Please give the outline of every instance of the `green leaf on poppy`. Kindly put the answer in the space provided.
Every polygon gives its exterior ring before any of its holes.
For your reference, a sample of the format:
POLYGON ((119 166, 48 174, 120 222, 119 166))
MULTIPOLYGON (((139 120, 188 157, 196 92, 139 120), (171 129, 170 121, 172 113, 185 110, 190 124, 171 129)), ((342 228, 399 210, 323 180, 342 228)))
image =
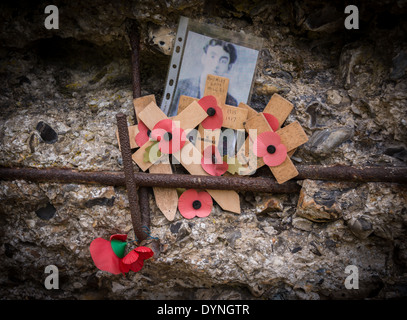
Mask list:
POLYGON ((125 242, 113 239, 111 242, 111 246, 113 250, 113 251, 119 258, 123 258, 125 252, 125 248, 127 244, 127 242, 125 242))
POLYGON ((227 171, 232 174, 239 174, 239 169, 243 167, 237 159, 237 157, 230 158, 226 156, 224 158, 226 157, 226 160, 224 161, 228 162, 228 169, 227 171))
POLYGON ((145 149, 145 154, 144 152, 143 158, 144 162, 148 162, 155 163, 161 156, 162 155, 160 150, 159 149, 159 141, 155 142, 145 149))

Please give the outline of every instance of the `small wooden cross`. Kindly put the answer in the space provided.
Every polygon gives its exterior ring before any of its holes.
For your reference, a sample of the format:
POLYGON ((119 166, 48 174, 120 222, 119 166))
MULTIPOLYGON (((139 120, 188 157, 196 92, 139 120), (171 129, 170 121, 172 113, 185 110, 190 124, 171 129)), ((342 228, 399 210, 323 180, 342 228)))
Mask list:
MULTIPOLYGON (((206 80, 205 87, 204 96, 211 95, 215 96, 217 100, 218 104, 221 108, 223 112, 223 122, 222 127, 226 128, 235 129, 244 129, 243 122, 247 119, 248 115, 248 110, 244 108, 233 106, 228 105, 225 103, 229 84, 229 80, 228 78, 212 75, 208 75, 206 80)), ((178 114, 182 112, 192 101, 198 101, 198 98, 189 97, 181 94, 178 106, 178 114)))
MULTIPOLYGON (((276 132, 280 137, 281 143, 285 145, 287 150, 287 159, 281 164, 274 167, 269 167, 274 176, 279 184, 283 183, 298 175, 298 172, 290 158, 295 151, 296 148, 308 141, 308 138, 298 121, 296 121, 282 128, 283 123, 287 118, 293 108, 293 104, 277 94, 274 94, 262 112, 258 113, 254 110, 250 111, 252 116, 245 122, 244 126, 249 135, 245 142, 245 147, 238 151, 238 158, 243 157, 247 162, 247 158, 253 155, 249 145, 254 142, 254 137, 250 136, 250 129, 257 129, 257 135, 267 131, 273 131, 270 126, 263 113, 268 113, 272 115, 278 120, 279 128, 276 132)), ((258 158, 256 163, 257 165, 255 168, 251 167, 248 171, 254 171, 261 166, 265 165, 262 159, 258 158)))
MULTIPOLYGON (((227 105, 226 102, 227 93, 229 85, 229 80, 228 78, 212 75, 208 75, 205 84, 204 96, 211 95, 215 96, 223 114, 223 120, 222 127, 237 130, 241 129, 244 130, 244 122, 248 117, 248 109, 234 106, 227 105)), ((202 150, 206 147, 208 143, 218 145, 221 131, 219 130, 215 130, 211 132, 207 130, 206 133, 204 129, 200 124, 198 131, 201 144, 196 143, 196 147, 200 150, 202 150)), ((178 106, 178 114, 184 110, 192 101, 197 101, 200 99, 182 95, 181 94, 178 106)), ((199 142, 198 138, 197 142, 199 142)))

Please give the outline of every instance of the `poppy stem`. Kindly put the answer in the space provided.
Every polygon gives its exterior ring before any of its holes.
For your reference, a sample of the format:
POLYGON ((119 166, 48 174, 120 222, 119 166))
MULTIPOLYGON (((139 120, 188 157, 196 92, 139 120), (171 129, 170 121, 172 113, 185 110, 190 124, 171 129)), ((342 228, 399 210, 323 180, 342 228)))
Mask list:
POLYGON ((148 231, 143 230, 144 233, 147 234, 147 240, 160 240, 158 239, 160 238, 151 236, 151 232, 149 228, 146 226, 142 226, 142 229, 146 229, 148 231))

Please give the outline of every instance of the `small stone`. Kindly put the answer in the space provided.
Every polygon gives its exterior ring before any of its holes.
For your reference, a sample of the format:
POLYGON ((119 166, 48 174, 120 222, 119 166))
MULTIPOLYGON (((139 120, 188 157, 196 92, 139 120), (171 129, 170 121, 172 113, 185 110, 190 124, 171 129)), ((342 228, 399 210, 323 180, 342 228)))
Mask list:
POLYGON ((54 206, 52 204, 48 203, 47 204, 47 205, 35 211, 36 214, 40 219, 45 220, 49 220, 55 216, 56 210, 54 206))
POLYGON ((302 250, 302 248, 303 247, 299 246, 294 248, 291 250, 291 254, 292 252, 293 254, 298 252, 302 250))
POLYGON ((340 204, 336 200, 338 196, 335 192, 335 190, 330 190, 328 185, 326 189, 323 189, 313 181, 305 180, 301 189, 296 212, 298 216, 302 217, 315 222, 327 222, 339 219, 342 215, 342 209, 340 204))
POLYGON ((58 141, 58 135, 53 128, 46 123, 42 121, 41 121, 37 123, 36 129, 39 133, 41 137, 41 138, 45 143, 52 144, 58 141))
POLYGON ((327 156, 331 153, 344 142, 352 138, 354 134, 353 129, 348 127, 341 127, 339 128, 327 129, 314 133, 307 144, 310 151, 314 154, 320 156, 327 156))
POLYGON ((117 293, 115 292, 122 291, 125 289, 126 289, 126 287, 117 282, 112 282, 112 292, 117 293))
POLYGON ((32 132, 28 140, 28 145, 30 153, 35 153, 36 148, 40 143, 41 142, 38 133, 34 132, 32 132))
POLYGON ((350 229, 354 235, 361 239, 365 239, 374 232, 372 224, 364 217, 360 217, 356 219, 351 219, 348 223, 348 225, 350 229))
POLYGON ((302 26, 305 30, 311 30, 309 31, 319 32, 332 33, 336 31, 342 27, 343 29, 343 21, 341 13, 333 5, 327 4, 322 8, 311 13, 305 20, 302 26))
POLYGON ((407 150, 403 147, 389 147, 391 148, 387 148, 384 152, 384 154, 391 156, 402 161, 407 162, 407 150))
POLYGON ((255 211, 258 215, 267 213, 272 212, 278 212, 283 210, 283 206, 282 202, 278 199, 274 197, 260 198, 262 197, 256 197, 256 204, 255 211))
POLYGON ((340 104, 342 100, 342 96, 340 94, 337 90, 329 90, 326 92, 327 100, 327 101, 329 104, 336 105, 340 104))
POLYGON ((311 221, 304 218, 299 217, 295 217, 294 219, 293 217, 292 223, 293 227, 305 231, 311 231, 313 227, 313 223, 311 221))
POLYGON ((260 95, 274 95, 272 94, 277 93, 281 92, 281 89, 273 85, 269 84, 263 84, 263 85, 256 88, 256 93, 260 95))
POLYGON ((392 70, 390 75, 390 79, 395 80, 402 78, 406 73, 407 65, 407 52, 402 51, 398 54, 392 59, 393 65, 392 70))
POLYGON ((167 28, 163 27, 159 27, 161 28, 155 28, 150 30, 149 33, 149 40, 150 44, 154 46, 154 48, 160 51, 166 55, 171 55, 175 36, 175 34, 174 30, 167 28))

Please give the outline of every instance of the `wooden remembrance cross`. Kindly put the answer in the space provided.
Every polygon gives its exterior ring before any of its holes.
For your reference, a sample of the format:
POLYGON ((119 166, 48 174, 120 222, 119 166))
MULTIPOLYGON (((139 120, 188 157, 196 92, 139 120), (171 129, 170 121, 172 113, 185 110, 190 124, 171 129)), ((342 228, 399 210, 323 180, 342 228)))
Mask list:
MULTIPOLYGON (((282 128, 283 124, 292 110, 294 105, 285 99, 278 94, 274 94, 262 112, 258 113, 254 110, 251 114, 252 116, 244 124, 245 128, 249 135, 245 142, 245 148, 242 147, 238 152, 238 158, 246 159, 251 156, 253 156, 253 152, 250 153, 251 149, 251 144, 255 138, 250 133, 250 129, 255 129, 256 136, 267 131, 273 131, 264 114, 272 114, 278 121, 279 125, 279 129, 275 131, 280 137, 281 143, 285 145, 287 150, 287 156, 285 161, 280 165, 269 168, 279 184, 281 184, 293 178, 298 175, 298 172, 290 158, 294 153, 297 147, 307 142, 308 138, 298 121, 296 121, 282 128)), ((262 158, 257 158, 257 168, 248 167, 249 172, 252 172, 264 165, 262 158)))

